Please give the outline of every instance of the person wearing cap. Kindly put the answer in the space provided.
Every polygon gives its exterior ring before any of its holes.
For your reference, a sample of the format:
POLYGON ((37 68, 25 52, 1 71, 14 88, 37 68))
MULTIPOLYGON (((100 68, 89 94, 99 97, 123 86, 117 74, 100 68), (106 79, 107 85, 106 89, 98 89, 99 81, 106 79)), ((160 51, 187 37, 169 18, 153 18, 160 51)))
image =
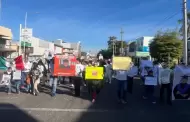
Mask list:
POLYGON ((158 82, 159 80, 160 90, 160 101, 162 104, 164 95, 164 91, 166 88, 167 96, 167 103, 170 104, 171 104, 171 75, 172 71, 169 67, 168 69, 168 66, 165 62, 162 67, 164 68, 160 68, 159 71, 158 76, 159 74, 158 82))
POLYGON ((183 76, 182 77, 180 83, 176 85, 173 91, 173 92, 175 99, 189 99, 190 97, 190 84, 188 84, 188 77, 189 76, 185 75, 183 76))

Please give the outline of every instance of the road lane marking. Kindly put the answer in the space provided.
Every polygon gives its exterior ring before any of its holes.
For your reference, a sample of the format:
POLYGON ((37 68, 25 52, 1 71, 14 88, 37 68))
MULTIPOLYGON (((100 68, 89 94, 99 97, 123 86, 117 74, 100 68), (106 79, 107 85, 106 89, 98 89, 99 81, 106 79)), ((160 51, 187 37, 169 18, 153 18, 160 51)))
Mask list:
POLYGON ((17 99, 19 97, 0 97, 0 100, 9 99, 17 99))
POLYGON ((97 113, 104 112, 114 112, 112 110, 98 109, 65 109, 51 108, 19 108, 5 107, 0 107, 0 110, 18 110, 33 111, 37 111, 52 112, 99 112, 97 113))

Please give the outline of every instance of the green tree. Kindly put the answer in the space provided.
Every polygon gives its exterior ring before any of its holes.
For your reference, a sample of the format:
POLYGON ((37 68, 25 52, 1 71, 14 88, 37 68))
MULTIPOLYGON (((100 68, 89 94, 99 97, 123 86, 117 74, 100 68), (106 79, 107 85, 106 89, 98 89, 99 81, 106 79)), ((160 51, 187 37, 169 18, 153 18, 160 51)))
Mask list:
POLYGON ((112 51, 108 49, 104 49, 100 50, 97 54, 97 59, 100 53, 101 54, 103 54, 101 55, 105 58, 103 59, 110 59, 112 56, 112 51))
POLYGON ((155 36, 155 37, 152 42, 151 42, 149 46, 150 48, 150 53, 151 57, 155 58, 158 62, 171 62, 175 60, 173 59, 179 59, 182 55, 182 42, 179 38, 179 33, 178 33, 175 31, 167 31, 163 32, 158 32, 155 36))
POLYGON ((108 51, 109 49, 112 53, 113 51, 113 46, 114 48, 115 55, 119 55, 120 54, 120 50, 122 47, 122 42, 123 44, 124 49, 128 48, 127 47, 127 43, 125 41, 117 40, 118 39, 114 36, 110 36, 108 42, 108 51))

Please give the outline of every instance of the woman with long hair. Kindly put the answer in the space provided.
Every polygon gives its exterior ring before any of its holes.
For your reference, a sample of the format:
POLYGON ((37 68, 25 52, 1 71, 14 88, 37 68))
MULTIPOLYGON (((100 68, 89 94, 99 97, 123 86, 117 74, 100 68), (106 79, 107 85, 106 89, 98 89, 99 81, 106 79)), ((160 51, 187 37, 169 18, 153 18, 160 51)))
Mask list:
POLYGON ((33 65, 32 69, 31 70, 31 75, 32 79, 33 83, 32 81, 33 85, 33 95, 37 95, 36 96, 39 94, 38 87, 38 86, 40 82, 40 76, 42 73, 38 67, 38 63, 34 62, 33 65))

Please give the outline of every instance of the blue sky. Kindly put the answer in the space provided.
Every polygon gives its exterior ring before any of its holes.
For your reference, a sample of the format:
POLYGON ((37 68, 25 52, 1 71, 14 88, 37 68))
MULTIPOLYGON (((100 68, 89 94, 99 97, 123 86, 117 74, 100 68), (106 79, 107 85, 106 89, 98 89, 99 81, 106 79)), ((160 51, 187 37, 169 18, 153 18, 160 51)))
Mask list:
POLYGON ((109 36, 115 36, 120 38, 120 28, 122 27, 124 31, 124 39, 129 40, 137 38, 141 36, 152 36, 159 30, 163 28, 175 28, 180 26, 177 22, 182 16, 182 0, 2 0, 2 17, 0 21, 0 25, 8 27, 12 29, 15 41, 19 38, 19 24, 24 24, 25 13, 28 12, 27 27, 33 28, 34 36, 39 37, 43 39, 53 41, 51 40, 62 39, 69 42, 74 42, 81 41, 84 50, 96 50, 107 47, 107 41, 109 36), (174 16, 170 18, 173 14, 174 16))

